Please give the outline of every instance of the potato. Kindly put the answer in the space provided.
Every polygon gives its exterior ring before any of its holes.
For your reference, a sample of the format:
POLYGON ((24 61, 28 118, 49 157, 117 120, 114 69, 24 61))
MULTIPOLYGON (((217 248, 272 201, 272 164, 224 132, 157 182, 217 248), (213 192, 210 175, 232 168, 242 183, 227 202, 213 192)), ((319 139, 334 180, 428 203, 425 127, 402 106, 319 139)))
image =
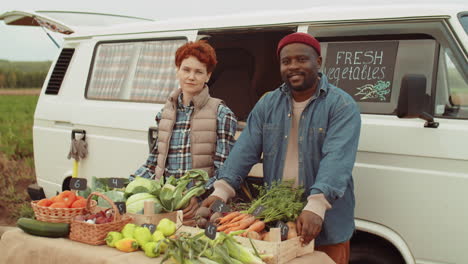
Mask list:
POLYGON ((197 221, 196 223, 199 228, 205 228, 208 222, 206 218, 200 217, 197 221))
POLYGON ((208 218, 210 216, 211 212, 211 210, 209 208, 205 207, 200 207, 196 212, 196 216, 199 217, 204 218, 208 218))

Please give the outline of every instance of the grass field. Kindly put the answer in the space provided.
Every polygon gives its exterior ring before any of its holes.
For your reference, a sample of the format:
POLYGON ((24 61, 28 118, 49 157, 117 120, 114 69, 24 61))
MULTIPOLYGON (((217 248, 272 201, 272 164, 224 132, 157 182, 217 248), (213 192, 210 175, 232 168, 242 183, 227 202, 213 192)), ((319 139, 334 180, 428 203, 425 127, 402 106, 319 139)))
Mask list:
POLYGON ((0 224, 12 224, 20 216, 30 214, 29 197, 26 191, 26 187, 35 181, 35 176, 33 155, 32 134, 33 116, 38 97, 37 95, 0 95, 0 194, 0 224))

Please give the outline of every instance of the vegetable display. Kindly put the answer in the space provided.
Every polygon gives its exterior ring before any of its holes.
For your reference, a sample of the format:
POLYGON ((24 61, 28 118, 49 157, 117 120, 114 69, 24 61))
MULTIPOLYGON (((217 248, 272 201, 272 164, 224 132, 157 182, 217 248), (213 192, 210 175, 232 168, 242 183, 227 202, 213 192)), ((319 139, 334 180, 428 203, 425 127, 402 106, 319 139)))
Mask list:
POLYGON ((128 184, 125 190, 125 194, 128 198, 126 203, 127 211, 131 213, 139 214, 143 214, 144 201, 153 201, 155 210, 154 213, 172 212, 186 207, 192 197, 196 197, 202 195, 205 191, 205 185, 208 180, 208 174, 203 170, 193 169, 187 171, 182 177, 176 178, 173 176, 168 177, 164 182, 156 180, 152 180, 140 177, 136 177, 135 180, 128 184))
MULTIPOLYGON (((286 233, 279 233, 285 225, 289 228, 287 239, 297 237, 295 221, 306 204, 302 201, 304 190, 300 188, 293 188, 291 182, 280 182, 269 186, 256 186, 260 194, 250 203, 231 206, 222 203, 212 208, 200 207, 194 216, 198 227, 209 228, 206 234, 186 228, 183 232, 177 232, 176 223, 166 218, 160 220, 156 227, 146 223, 141 226, 131 223, 107 233, 104 241, 107 245, 123 252, 133 252, 141 249, 146 256, 153 258, 163 256, 160 263, 191 264, 217 263, 226 264, 259 264, 272 259, 279 251, 270 252, 260 247, 262 253, 270 253, 261 257, 251 239, 270 241, 276 243, 286 239, 286 233), (266 232, 279 224, 283 226, 266 232), (236 240, 236 236, 242 236, 247 238, 238 238, 241 243, 236 240), (230 208, 236 208, 231 212, 226 212, 230 208)), ((185 208, 192 198, 202 195, 205 191, 205 185, 208 180, 208 175, 204 170, 188 170, 181 178, 170 177, 159 180, 154 180, 138 177, 124 188, 120 189, 103 188, 105 195, 115 202, 125 202, 127 213, 142 214, 146 201, 153 201, 155 213, 171 212, 185 208)), ((66 237, 69 232, 69 225, 42 222, 37 220, 21 218, 17 225, 26 232, 31 234, 52 237, 66 237)), ((68 190, 56 196, 40 201, 37 205, 49 207, 55 206, 60 207, 86 206, 87 200, 68 190)), ((108 208, 95 213, 77 216, 73 219, 95 224, 102 224, 112 222, 114 218, 113 209, 108 208)), ((108 207, 106 199, 97 199, 99 207, 108 207)), ((95 183, 104 184, 94 178, 95 183)), ((297 239, 290 242, 296 243, 297 239)))

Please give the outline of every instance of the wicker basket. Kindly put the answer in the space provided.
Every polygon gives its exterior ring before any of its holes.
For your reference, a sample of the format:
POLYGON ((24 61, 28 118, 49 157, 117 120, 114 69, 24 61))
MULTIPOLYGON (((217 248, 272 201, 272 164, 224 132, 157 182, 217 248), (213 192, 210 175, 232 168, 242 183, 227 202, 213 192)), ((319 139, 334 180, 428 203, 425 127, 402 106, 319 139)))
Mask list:
MULTIPOLYGON (((75 216, 84 214, 85 208, 53 208, 41 206, 37 205, 38 201, 31 201, 31 205, 34 211, 36 219, 40 221, 55 223, 70 223, 75 216)), ((93 199, 92 206, 95 206, 97 203, 93 199)))
POLYGON ((100 245, 105 244, 105 239, 108 232, 112 231, 116 231, 120 232, 124 226, 132 221, 131 217, 127 215, 120 215, 119 211, 114 202, 104 195, 97 192, 93 192, 88 196, 87 201, 86 209, 84 214, 88 213, 86 212, 93 213, 100 210, 95 206, 91 206, 92 196, 96 195, 101 197, 105 200, 110 204, 111 204, 114 211, 114 218, 113 222, 101 224, 93 224, 80 221, 72 219, 70 230, 70 239, 76 241, 92 245, 100 245))

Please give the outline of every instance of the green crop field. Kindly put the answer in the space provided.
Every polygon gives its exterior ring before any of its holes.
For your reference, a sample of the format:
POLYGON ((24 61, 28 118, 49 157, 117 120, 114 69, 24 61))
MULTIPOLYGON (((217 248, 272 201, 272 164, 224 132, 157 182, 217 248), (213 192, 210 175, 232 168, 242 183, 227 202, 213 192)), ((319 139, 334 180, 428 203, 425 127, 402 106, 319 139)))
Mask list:
POLYGON ((32 138, 32 131, 34 110, 38 99, 38 95, 0 95, 0 194, 0 216, 4 217, 0 222, 11 224, 20 216, 30 214, 29 197, 26 190, 27 186, 35 181, 32 138))

